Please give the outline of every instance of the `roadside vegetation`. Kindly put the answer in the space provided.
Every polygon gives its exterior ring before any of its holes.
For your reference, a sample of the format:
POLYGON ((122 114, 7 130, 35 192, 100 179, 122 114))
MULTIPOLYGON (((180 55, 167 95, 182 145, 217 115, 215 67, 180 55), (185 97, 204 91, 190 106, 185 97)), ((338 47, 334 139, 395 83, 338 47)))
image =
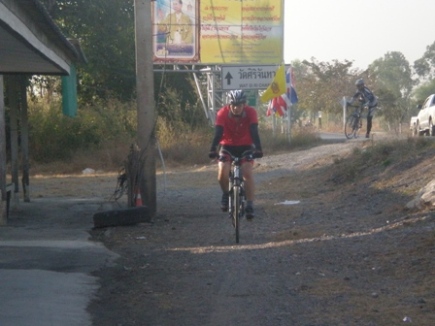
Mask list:
POLYGON ((368 176, 375 176, 396 169, 402 170, 416 166, 423 158, 435 155, 435 142, 427 137, 410 137, 403 139, 388 140, 370 143, 364 147, 356 147, 349 156, 337 158, 334 162, 337 167, 335 175, 332 178, 337 184, 342 183, 357 182, 368 176))
MULTIPOLYGON (((88 167, 96 169, 117 169, 127 156, 130 146, 136 140, 136 103, 134 24, 134 0, 61 1, 41 0, 51 16, 58 24, 66 36, 79 39, 88 62, 77 67, 78 77, 78 101, 79 107, 77 117, 69 118, 62 115, 60 95, 60 78, 51 76, 34 76, 29 81, 29 96, 32 100, 29 106, 30 138, 30 155, 33 163, 32 168, 53 165, 66 172, 79 171, 88 167)), ((408 120, 417 113, 416 106, 435 90, 435 42, 428 46, 421 58, 410 64, 401 52, 389 52, 369 65, 366 70, 356 69, 351 61, 318 62, 314 57, 309 60, 295 59, 292 63, 295 86, 299 100, 292 108, 291 142, 287 133, 271 129, 270 119, 265 117, 266 104, 258 103, 257 108, 260 119, 260 131, 266 155, 314 145, 319 141, 315 134, 315 128, 340 132, 343 118, 342 98, 355 94, 355 79, 362 78, 379 98, 380 109, 376 114, 374 121, 378 128, 385 131, 405 134, 409 129, 408 120), (304 128, 308 121, 314 128, 304 128)), ((210 123, 205 116, 203 107, 191 73, 171 73, 172 65, 155 65, 161 71, 154 73, 156 121, 156 138, 161 155, 167 164, 201 164, 208 161, 207 154, 212 134, 210 123)), ((202 95, 207 94, 207 75, 198 74, 202 95)), ((178 65, 179 70, 190 70, 190 65, 178 65)))
MULTIPOLYGON (((86 106, 76 118, 67 117, 62 114, 59 100, 52 99, 48 101, 39 101, 31 102, 29 106, 30 142, 30 150, 32 161, 32 173, 79 173, 86 168, 91 168, 95 170, 116 171, 124 164, 131 146, 136 140, 136 106, 134 102, 123 103, 115 99, 102 103, 86 106)), ((199 106, 191 108, 199 118, 194 124, 190 121, 185 121, 181 115, 177 116, 177 110, 181 105, 177 94, 173 92, 173 97, 165 100, 170 102, 174 114, 170 116, 159 116, 157 120, 156 134, 157 146, 156 155, 158 168, 162 165, 162 161, 169 166, 189 166, 197 164, 204 164, 209 162, 208 153, 213 135, 213 129, 203 115, 199 106)), ((290 142, 288 135, 280 132, 275 133, 264 123, 260 123, 260 131, 263 145, 267 155, 316 145, 320 141, 313 129, 305 128, 295 128, 292 132, 290 142)))

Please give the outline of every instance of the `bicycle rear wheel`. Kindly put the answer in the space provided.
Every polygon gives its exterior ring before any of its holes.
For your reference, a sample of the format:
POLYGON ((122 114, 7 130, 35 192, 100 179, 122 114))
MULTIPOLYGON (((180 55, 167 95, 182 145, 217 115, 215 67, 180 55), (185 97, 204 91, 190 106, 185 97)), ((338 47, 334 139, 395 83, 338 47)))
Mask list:
POLYGON ((240 190, 240 186, 234 186, 233 191, 233 208, 234 208, 232 212, 233 224, 235 231, 236 243, 239 243, 239 230, 240 218, 241 210, 240 212, 241 205, 240 190))
POLYGON ((355 138, 356 138, 358 133, 359 127, 359 118, 353 114, 347 118, 345 126, 345 135, 348 139, 355 138))

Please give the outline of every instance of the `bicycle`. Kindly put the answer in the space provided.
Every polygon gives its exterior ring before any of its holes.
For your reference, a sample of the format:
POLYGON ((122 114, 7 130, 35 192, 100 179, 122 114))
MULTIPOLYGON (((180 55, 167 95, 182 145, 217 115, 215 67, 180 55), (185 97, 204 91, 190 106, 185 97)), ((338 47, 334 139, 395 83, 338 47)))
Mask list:
POLYGON ((225 154, 229 156, 231 161, 231 167, 229 177, 229 205, 228 210, 230 219, 232 220, 232 224, 235 230, 236 243, 239 243, 240 229, 240 219, 244 216, 245 212, 245 193, 243 177, 241 167, 243 160, 252 160, 255 156, 252 150, 244 151, 240 157, 233 156, 231 153, 225 150, 221 150, 221 153, 225 154))
POLYGON ((349 107, 353 107, 355 108, 354 112, 347 117, 344 129, 344 132, 347 139, 356 138, 358 137, 358 133, 362 126, 362 116, 363 106, 361 105, 356 106, 348 104, 347 102, 346 109, 349 107))

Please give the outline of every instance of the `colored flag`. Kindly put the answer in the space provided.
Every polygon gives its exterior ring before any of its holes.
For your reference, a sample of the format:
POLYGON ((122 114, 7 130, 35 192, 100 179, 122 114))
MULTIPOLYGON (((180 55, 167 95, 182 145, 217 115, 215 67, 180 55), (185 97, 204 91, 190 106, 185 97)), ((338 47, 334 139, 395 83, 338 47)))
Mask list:
POLYGON ((286 95, 289 100, 291 104, 296 104, 298 101, 298 99, 296 91, 294 85, 294 77, 293 72, 291 67, 287 69, 286 76, 286 95))
POLYGON ((268 87, 261 97, 261 101, 265 103, 266 102, 273 99, 274 98, 286 93, 287 89, 286 84, 286 79, 285 74, 284 65, 281 65, 277 70, 274 78, 272 82, 268 87))
POLYGON ((287 93, 286 93, 284 94, 283 94, 280 96, 284 102, 286 106, 286 109, 293 104, 291 102, 287 95, 287 93))
POLYGON ((275 114, 279 116, 283 116, 284 115, 286 110, 287 110, 287 104, 283 96, 279 96, 270 100, 268 106, 266 113, 267 116, 272 116, 270 115, 275 114))

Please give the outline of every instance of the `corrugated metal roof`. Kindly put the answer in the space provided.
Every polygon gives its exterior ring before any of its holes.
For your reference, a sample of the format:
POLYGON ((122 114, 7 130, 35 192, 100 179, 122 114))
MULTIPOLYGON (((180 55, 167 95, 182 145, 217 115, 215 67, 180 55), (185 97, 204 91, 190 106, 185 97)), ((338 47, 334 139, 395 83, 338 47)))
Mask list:
POLYGON ((0 0, 0 5, 4 10, 0 14, 0 73, 23 73, 46 74, 62 74, 69 73, 69 64, 74 63, 87 62, 77 40, 70 40, 66 37, 55 23, 44 6, 37 0, 0 0))
POLYGON ((28 10, 32 17, 33 17, 37 20, 38 24, 53 41, 62 44, 66 48, 73 53, 75 57, 79 60, 80 58, 79 54, 74 46, 71 44, 63 33, 55 23, 44 6, 37 0, 15 0, 15 2, 23 5, 23 10, 28 10))

